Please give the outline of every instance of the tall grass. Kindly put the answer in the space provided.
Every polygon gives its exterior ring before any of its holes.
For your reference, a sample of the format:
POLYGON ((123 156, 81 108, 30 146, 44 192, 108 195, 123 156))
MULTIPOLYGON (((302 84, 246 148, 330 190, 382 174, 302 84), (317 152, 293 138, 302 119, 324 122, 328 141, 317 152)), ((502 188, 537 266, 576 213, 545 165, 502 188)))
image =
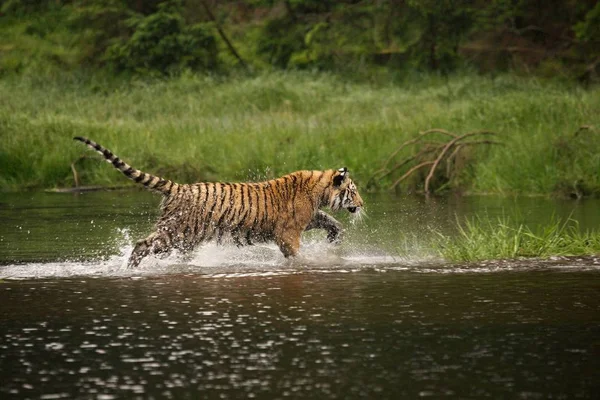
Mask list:
MULTIPOLYGON (((583 124, 600 127, 600 88, 583 89, 562 84, 508 76, 488 78, 470 74, 445 78, 428 75, 413 76, 386 82, 379 77, 374 83, 350 81, 331 74, 300 72, 273 72, 262 75, 219 77, 188 74, 165 80, 135 80, 126 82, 100 76, 55 75, 50 78, 25 75, 0 80, 0 188, 6 190, 74 185, 70 165, 82 154, 92 155, 70 139, 77 134, 87 136, 106 146, 136 167, 180 181, 261 179, 295 170, 348 167, 360 184, 376 170, 396 146, 421 131, 430 128, 442 128, 457 132, 485 129, 496 131, 505 145, 478 152, 477 159, 462 171, 460 183, 468 190, 475 192, 549 194, 563 188, 580 187, 587 194, 600 193, 600 132, 589 132, 573 140, 573 133, 583 124), (564 156, 565 142, 574 147, 564 156)), ((108 165, 84 158, 76 164, 84 184, 122 184, 125 180, 108 165)), ((380 181, 382 189, 391 181, 380 181)))
POLYGON ((477 218, 458 223, 458 235, 450 236, 438 233, 431 246, 440 256, 449 261, 466 262, 495 259, 536 258, 547 258, 551 256, 579 256, 600 254, 600 232, 596 231, 581 232, 575 220, 561 221, 557 219, 545 226, 535 229, 516 223, 509 218, 500 218, 496 221, 487 219, 477 218))

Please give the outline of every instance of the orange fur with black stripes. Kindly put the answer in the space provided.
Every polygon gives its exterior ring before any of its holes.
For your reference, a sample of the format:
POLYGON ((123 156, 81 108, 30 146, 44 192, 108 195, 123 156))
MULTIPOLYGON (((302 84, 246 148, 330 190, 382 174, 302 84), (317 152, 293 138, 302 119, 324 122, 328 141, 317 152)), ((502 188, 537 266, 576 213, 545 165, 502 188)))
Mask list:
POLYGON ((106 160, 130 179, 164 196, 161 206, 161 213, 154 232, 146 238, 137 242, 128 262, 129 266, 137 266, 147 254, 163 254, 175 249, 187 252, 203 242, 215 239, 219 242, 226 236, 231 237, 239 246, 256 242, 274 241, 286 257, 295 256, 299 249, 301 233, 311 229, 323 229, 327 231, 327 239, 332 242, 339 242, 342 231, 341 223, 319 209, 328 206, 334 211, 345 209, 353 213, 360 213, 363 202, 354 183, 349 177, 346 169, 318 171, 297 171, 276 179, 254 183, 223 183, 219 182, 180 184, 137 170, 121 160, 109 150, 87 138, 74 137, 102 155, 106 160))

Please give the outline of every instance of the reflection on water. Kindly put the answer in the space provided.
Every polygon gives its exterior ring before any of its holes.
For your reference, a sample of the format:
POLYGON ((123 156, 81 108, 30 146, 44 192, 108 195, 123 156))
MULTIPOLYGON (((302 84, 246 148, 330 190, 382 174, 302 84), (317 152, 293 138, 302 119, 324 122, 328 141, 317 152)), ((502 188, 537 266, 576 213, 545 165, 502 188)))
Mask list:
POLYGON ((554 202, 538 200, 503 200, 485 198, 445 199, 428 202, 416 199, 379 196, 368 199, 369 218, 361 225, 348 227, 347 241, 340 247, 329 246, 318 234, 305 238, 301 259, 288 263, 273 245, 243 248, 206 246, 187 258, 177 255, 147 262, 141 269, 129 270, 124 267, 133 241, 150 230, 158 199, 145 193, 91 193, 76 196, 51 194, 0 194, 0 398, 85 398, 102 399, 133 398, 388 399, 428 397, 471 398, 596 398, 600 385, 600 258, 491 262, 472 265, 447 265, 418 244, 430 227, 451 232, 456 216, 518 214, 529 224, 546 223, 552 214, 577 217, 585 228, 599 226, 598 202, 554 202), (415 233, 409 254, 397 254, 397 241, 402 232, 415 233))
POLYGON ((207 277, 195 274, 175 274, 141 278, 86 278, 5 282, 1 284, 0 373, 2 395, 37 398, 88 397, 105 399, 138 395, 142 398, 412 398, 424 396, 462 398, 590 398, 597 392, 600 367, 599 271, 554 271, 451 274, 425 274, 390 270, 382 273, 369 269, 353 273, 309 273, 281 276, 207 277))

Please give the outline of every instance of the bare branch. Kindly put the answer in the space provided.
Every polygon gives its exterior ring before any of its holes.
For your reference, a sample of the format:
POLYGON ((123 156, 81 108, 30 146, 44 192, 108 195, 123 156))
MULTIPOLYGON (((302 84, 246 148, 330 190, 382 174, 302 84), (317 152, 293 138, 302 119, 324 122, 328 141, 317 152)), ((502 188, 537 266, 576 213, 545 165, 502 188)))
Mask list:
POLYGON ((424 136, 431 133, 441 133, 443 134, 454 138, 458 136, 457 135, 453 133, 443 129, 435 128, 433 128, 428 130, 420 132, 419 135, 424 136))
POLYGON ((405 165, 414 160, 417 159, 426 154, 436 150, 441 149, 442 145, 434 148, 430 147, 425 148, 415 155, 408 158, 399 163, 397 163, 390 169, 386 169, 385 166, 376 171, 372 175, 368 180, 369 181, 373 180, 377 175, 382 173, 384 173, 377 178, 381 179, 386 176, 405 165))
POLYGON ((206 1, 202 0, 201 3, 208 16, 215 24, 216 29, 230 51, 243 67, 247 70, 249 69, 247 64, 241 57, 231 42, 226 35, 218 21, 215 17, 206 1))
POLYGON ((410 157, 395 165, 389 170, 379 177, 379 179, 381 179, 398 169, 402 167, 412 161, 418 159, 422 156, 426 154, 440 149, 442 147, 441 146, 437 148, 425 148, 415 155, 410 157))
MULTIPOLYGON (((436 142, 425 142, 421 139, 426 136, 433 133, 440 133, 454 138, 458 136, 448 131, 441 129, 434 128, 424 131, 419 132, 419 136, 415 138, 405 142, 391 154, 388 158, 384 163, 384 167, 404 148, 408 146, 419 142, 424 143, 438 143, 436 142)), ((438 142, 441 144, 444 142, 438 142)))
POLYGON ((393 189, 403 180, 409 176, 415 171, 425 166, 430 165, 434 163, 433 161, 428 161, 421 163, 413 167, 403 175, 390 186, 391 189, 393 189))
POLYGON ((487 139, 479 140, 466 140, 475 136, 496 136, 495 132, 484 130, 474 131, 459 135, 443 129, 435 128, 422 131, 420 131, 415 138, 405 141, 388 156, 381 168, 376 171, 369 179, 369 183, 376 179, 381 179, 413 163, 418 163, 410 168, 389 187, 393 189, 399 184, 416 171, 425 167, 430 167, 425 180, 425 193, 430 194, 430 184, 437 168, 442 161, 446 159, 446 175, 451 176, 453 171, 451 161, 457 157, 461 150, 466 146, 484 145, 503 144, 496 141, 487 139), (404 149, 412 145, 418 145, 420 148, 416 154, 404 158, 392 167, 389 166, 393 159, 404 149), (449 137, 447 140, 426 140, 428 135, 439 134, 449 137))
POLYGON ((450 163, 452 159, 456 157, 457 153, 461 150, 464 145, 465 144, 458 144, 449 156, 447 157, 446 162, 446 174, 449 178, 451 173, 450 168, 450 163))
POLYGON ((488 131, 482 130, 484 131, 475 131, 464 134, 461 136, 457 136, 446 144, 437 158, 433 164, 427 177, 425 181, 425 187, 424 189, 426 193, 429 193, 429 184, 435 172, 435 169, 446 153, 452 146, 461 140, 465 139, 465 138, 477 135, 495 135, 495 132, 488 131))

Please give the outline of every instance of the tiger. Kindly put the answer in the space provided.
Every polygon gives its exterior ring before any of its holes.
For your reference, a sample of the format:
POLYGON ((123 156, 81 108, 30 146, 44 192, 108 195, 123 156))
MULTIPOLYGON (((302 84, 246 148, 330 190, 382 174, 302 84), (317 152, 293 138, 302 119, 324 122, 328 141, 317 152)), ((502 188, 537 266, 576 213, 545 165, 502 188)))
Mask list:
POLYGON ((147 255, 164 256, 175 250, 186 254, 202 243, 215 239, 220 245, 225 236, 230 237, 237 246, 251 245, 257 243, 274 242, 286 258, 293 258, 298 254, 302 232, 314 229, 321 229, 327 232, 327 241, 338 245, 343 235, 342 223, 320 209, 327 206, 333 211, 346 210, 360 218, 363 201, 346 167, 327 170, 302 170, 293 172, 275 179, 258 182, 226 183, 220 182, 200 182, 188 184, 177 183, 139 170, 130 166, 106 148, 87 138, 78 136, 73 139, 81 142, 100 154, 126 177, 150 190, 161 194, 160 214, 154 230, 149 236, 136 242, 127 264, 129 268, 137 267, 147 255))

